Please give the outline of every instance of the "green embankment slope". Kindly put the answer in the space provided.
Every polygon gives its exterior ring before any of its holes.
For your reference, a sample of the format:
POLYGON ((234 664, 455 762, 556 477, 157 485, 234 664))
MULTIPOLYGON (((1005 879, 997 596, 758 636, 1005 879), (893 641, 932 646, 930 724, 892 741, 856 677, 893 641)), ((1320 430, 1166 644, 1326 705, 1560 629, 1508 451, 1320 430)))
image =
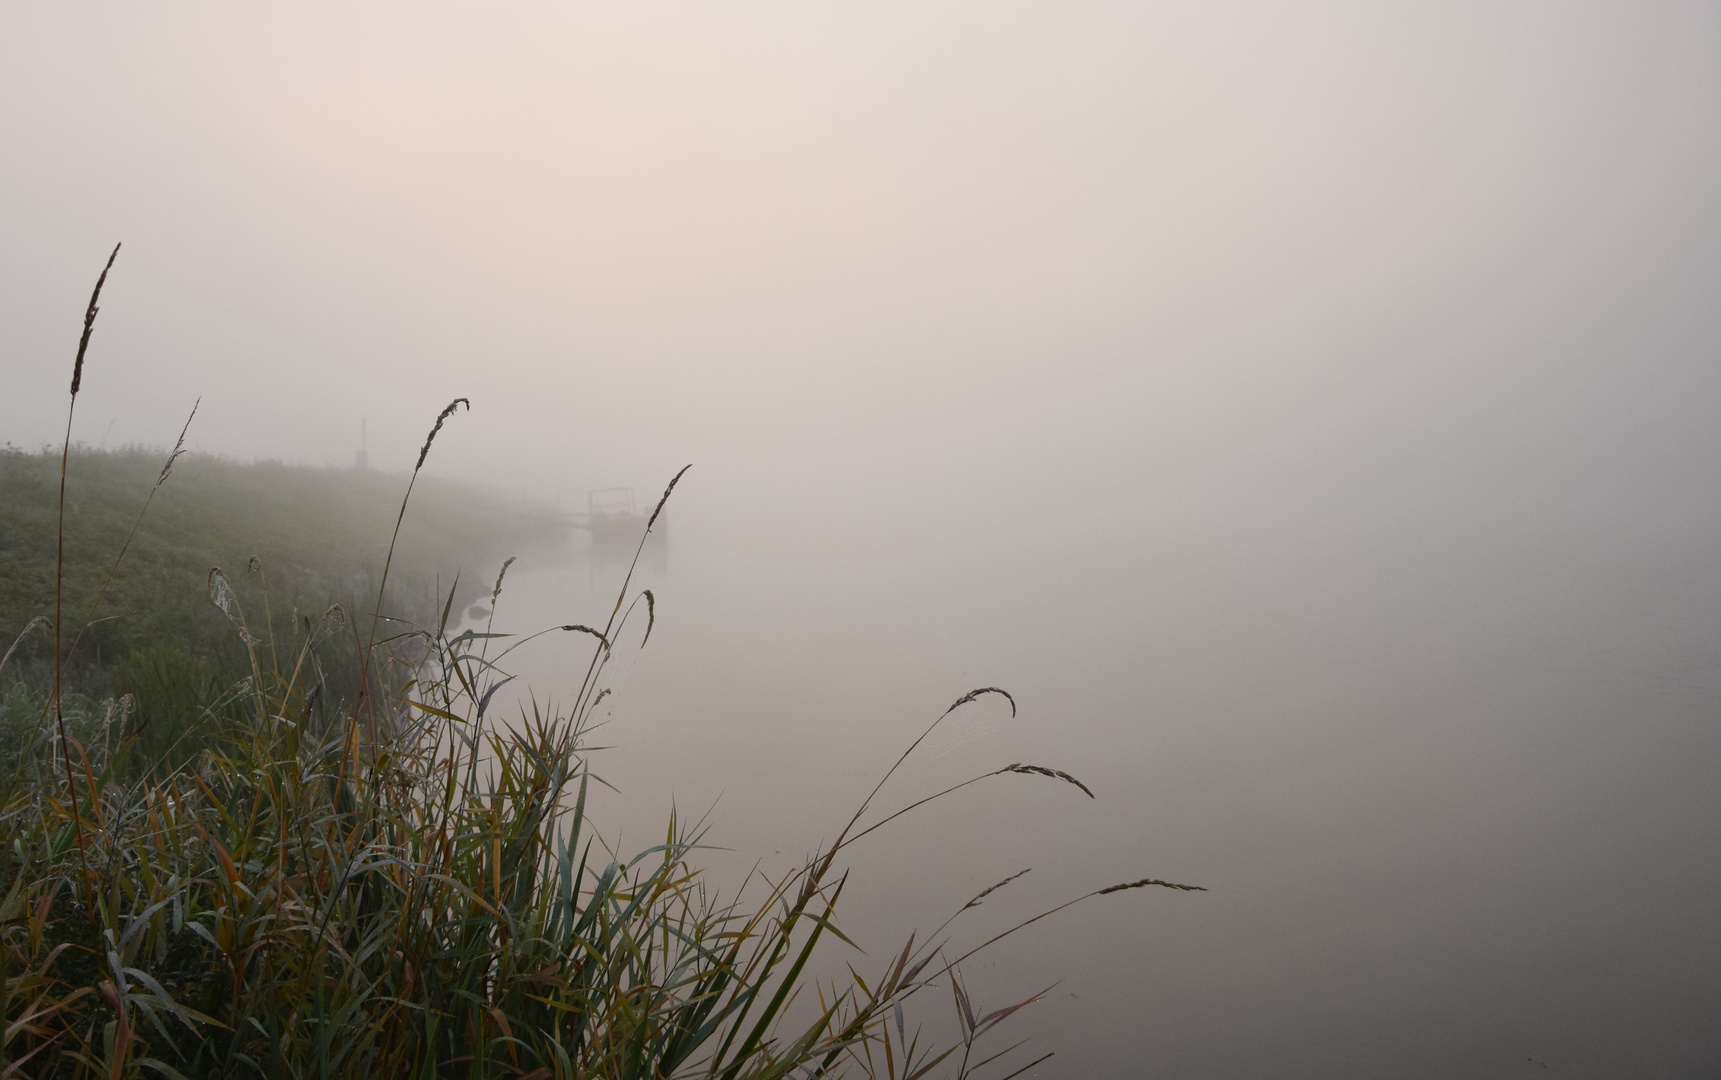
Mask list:
MULTIPOLYGON (((403 474, 234 461, 190 453, 180 458, 156 494, 71 661, 76 683, 97 693, 130 691, 142 698, 161 696, 163 679, 207 683, 190 697, 204 699, 212 686, 246 671, 236 630, 209 600, 208 572, 218 565, 230 579, 253 630, 263 637, 265 596, 276 633, 288 633, 287 621, 340 604, 367 624, 407 477, 403 474)), ((502 559, 558 543, 556 527, 513 511, 481 490, 421 475, 405 517, 382 612, 417 623, 431 620, 459 574, 458 606, 488 591, 502 559)), ((63 609, 67 639, 77 633, 161 472, 166 452, 134 449, 103 452, 74 447, 67 469, 63 609)), ((60 454, 0 449, 0 654, 39 616, 53 617, 60 454)), ((39 682, 52 660, 52 627, 38 627, 25 635, 3 677, 39 682)))

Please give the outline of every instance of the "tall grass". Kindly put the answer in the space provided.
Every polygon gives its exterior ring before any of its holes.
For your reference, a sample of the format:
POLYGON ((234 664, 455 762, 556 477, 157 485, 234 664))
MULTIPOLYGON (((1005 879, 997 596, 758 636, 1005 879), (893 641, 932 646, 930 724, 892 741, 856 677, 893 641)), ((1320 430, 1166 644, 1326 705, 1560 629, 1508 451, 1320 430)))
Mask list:
MULTIPOLYGON (((584 812, 592 775, 585 742, 615 650, 644 646, 655 618, 655 597, 632 589, 631 567, 603 624, 553 627, 592 648, 584 679, 566 710, 538 706, 505 724, 492 711, 510 653, 529 638, 450 627, 451 589, 433 626, 410 625, 383 614, 384 579, 363 630, 339 605, 281 635, 270 617, 257 624, 224 571, 209 572, 209 596, 242 644, 250 674, 223 692, 211 743, 190 759, 135 760, 144 745, 126 702, 70 711, 59 684, 0 789, 0 986, 0 1077, 318 1077, 706 1078, 736 1080, 851 1074, 909 1080, 940 1074, 1007 1079, 1038 1063, 983 1050, 981 1041, 1033 999, 976 1016, 959 964, 1058 907, 959 954, 947 945, 955 920, 1019 874, 983 892, 936 930, 843 982, 815 983, 807 965, 826 939, 846 943, 835 917, 847 877, 838 858, 848 845, 899 816, 987 776, 1024 772, 1090 791, 1068 773, 1018 762, 881 815, 872 808, 896 770, 947 716, 984 696, 1010 696, 991 686, 962 695, 898 758, 834 840, 781 877, 756 876, 731 897, 707 888, 695 861, 701 830, 671 818, 661 844, 621 859, 595 840, 584 812), (905 1021, 905 1004, 932 986, 949 988, 959 1039, 937 1049, 905 1021), (327 669, 344 658, 362 673, 357 699, 331 701, 327 669)), ((1196 888, 1148 878, 1095 890, 1075 900, 1149 886, 1196 888)), ((648 534, 685 470, 669 483, 644 532, 648 534)))

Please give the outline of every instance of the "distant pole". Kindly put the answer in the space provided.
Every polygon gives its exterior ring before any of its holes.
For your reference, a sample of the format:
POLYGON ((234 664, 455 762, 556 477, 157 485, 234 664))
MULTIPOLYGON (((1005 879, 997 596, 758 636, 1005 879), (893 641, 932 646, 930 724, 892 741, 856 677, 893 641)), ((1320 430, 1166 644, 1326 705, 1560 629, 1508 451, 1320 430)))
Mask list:
POLYGON ((356 454, 356 468, 361 471, 368 470, 368 421, 361 417, 361 447, 356 454))

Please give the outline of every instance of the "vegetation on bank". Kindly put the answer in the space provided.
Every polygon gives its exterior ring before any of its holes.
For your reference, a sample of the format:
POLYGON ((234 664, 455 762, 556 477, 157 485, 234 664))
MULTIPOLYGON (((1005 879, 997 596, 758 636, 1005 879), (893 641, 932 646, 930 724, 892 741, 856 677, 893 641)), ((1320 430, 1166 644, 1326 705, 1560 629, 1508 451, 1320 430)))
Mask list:
MULTIPOLYGON (((67 455, 63 558, 57 558, 60 451, 0 449, 0 652, 17 643, 0 679, 0 725, 51 689, 54 675, 52 623, 58 565, 70 650, 61 680, 79 715, 129 695, 132 718, 159 751, 162 733, 202 714, 251 669, 241 641, 207 596, 210 568, 222 567, 251 606, 254 627, 288 637, 295 621, 336 604, 355 611, 374 600, 404 476, 370 471, 238 462, 193 452, 176 458, 168 480, 161 482, 166 452, 134 448, 100 452, 73 445, 67 455), (146 527, 137 527, 147 500, 146 527)), ((508 555, 548 549, 559 540, 553 525, 504 509, 481 490, 426 477, 419 485, 391 569, 386 614, 420 625, 433 623, 447 583, 462 566, 496 566, 508 555)), ((354 697, 356 669, 350 656, 330 656, 327 691, 335 701, 354 697)), ((475 572, 459 587, 456 603, 462 606, 484 588, 475 572)), ((0 733, 0 763, 15 727, 0 733)))
MULTIPOLYGON (((877 800, 899 767, 948 715, 985 696, 1014 701, 999 687, 961 695, 894 762, 833 842, 781 877, 757 877, 733 897, 708 891, 693 860, 700 834, 671 819, 661 845, 621 858, 593 838, 584 810, 592 775, 585 742, 613 652, 646 644, 656 599, 627 578, 604 619, 545 630, 591 646, 585 677, 569 705, 500 723, 491 708, 519 637, 453 629, 456 592, 446 588, 423 622, 404 619, 391 606, 399 552, 389 542, 370 603, 281 612, 260 572, 205 570, 196 588, 244 667, 196 716, 163 708, 149 718, 129 695, 77 698, 63 659, 88 619, 66 601, 68 559, 56 541, 56 622, 48 627, 54 680, 46 693, 17 682, 6 714, 14 740, 0 786, 0 1008, 0 1077, 509 1077, 524 1080, 697 1077, 725 1080, 850 1075, 910 1080, 939 1075, 1007 1080, 1036 1065, 986 1037, 1034 998, 987 1012, 976 1008, 959 975, 962 961, 1074 902, 1147 887, 1196 892, 1196 887, 1146 878, 1092 890, 971 947, 953 947, 961 915, 1020 874, 983 891, 936 930, 872 961, 857 957, 846 981, 814 983, 807 964, 822 943, 845 941, 836 919, 847 845, 940 797, 998 774, 1027 773, 1092 797, 1078 779, 1048 766, 1014 763, 885 812, 877 800), (932 1047, 905 1010, 937 995, 955 1012, 955 1041, 932 1047)), ((437 418, 389 527, 398 537, 427 453, 458 401, 437 418)), ((101 285, 96 286, 74 372, 73 408, 101 285)), ((184 546, 220 542, 189 529, 184 546)), ((62 451, 61 480, 82 459, 62 451)), ((49 523, 63 536, 71 511, 49 523)), ((180 647, 206 647, 194 633, 180 647)))
MULTIPOLYGON (((163 638, 181 639, 201 651, 228 646, 227 623, 207 604, 205 579, 211 566, 221 566, 238 580, 254 556, 263 569, 275 606, 324 607, 374 597, 405 476, 395 473, 288 465, 277 462, 243 463, 205 454, 181 455, 150 503, 146 520, 109 582, 99 619, 84 636, 79 654, 103 662, 163 638)), ((504 510, 483 490, 426 477, 418 485, 391 571, 389 600, 403 615, 428 620, 439 601, 437 583, 461 566, 494 567, 507 556, 558 542, 554 526, 504 510)), ((68 460, 64 536, 64 605, 80 619, 88 609, 162 471, 166 452, 141 448, 101 451, 73 445, 68 460)), ((32 617, 53 614, 60 449, 31 452, 0 447, 0 629, 8 644, 32 617)), ((42 639, 26 639, 20 653, 47 656, 52 650, 42 639)), ((486 588, 476 573, 462 592, 470 598, 486 588)))

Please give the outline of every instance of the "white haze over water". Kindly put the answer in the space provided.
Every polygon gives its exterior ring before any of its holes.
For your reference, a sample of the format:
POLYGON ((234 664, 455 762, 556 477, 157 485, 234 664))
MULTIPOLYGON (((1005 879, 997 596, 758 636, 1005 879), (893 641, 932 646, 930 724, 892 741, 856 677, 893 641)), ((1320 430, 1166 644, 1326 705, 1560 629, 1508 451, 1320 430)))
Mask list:
MULTIPOLYGON (((1009 775, 877 836, 858 855, 847 925, 879 953, 1012 871, 1036 869, 979 909, 971 938, 1088 888, 1148 874, 1213 890, 1110 896, 1041 925, 968 974, 991 1005, 1063 980, 1018 1028, 1056 1056, 1034 1076, 1711 1076, 1721 1072, 1721 361, 1721 14, 1712 4, 800 4, 7 5, 0 19, 0 442, 56 441, 78 321, 101 260, 123 239, 87 367, 77 432, 86 442, 169 444, 199 394, 193 446, 236 456, 348 464, 366 419, 373 464, 407 469, 435 412, 455 395, 474 402, 444 428, 427 467, 542 502, 629 484, 647 504, 682 463, 653 642, 620 670, 605 774, 628 794, 607 809, 627 839, 654 841, 670 804, 713 813, 713 841, 782 866, 834 831, 877 774, 942 706, 975 685, 1006 685, 1024 706, 1013 722, 984 702, 970 731, 906 774, 890 806, 1011 760, 1068 769, 1099 795, 1009 775)), ((499 616, 520 626, 599 618, 608 605, 575 549, 517 563, 499 616)), ((546 645, 523 665, 540 694, 564 693, 574 657, 546 645)))

